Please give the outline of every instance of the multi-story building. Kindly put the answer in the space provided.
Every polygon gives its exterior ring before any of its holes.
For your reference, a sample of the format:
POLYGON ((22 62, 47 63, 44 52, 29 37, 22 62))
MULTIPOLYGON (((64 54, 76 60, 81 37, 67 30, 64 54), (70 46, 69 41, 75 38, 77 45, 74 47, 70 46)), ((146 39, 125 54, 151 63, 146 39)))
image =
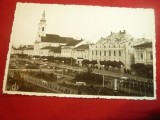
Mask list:
POLYGON ((12 47, 11 54, 24 54, 30 56, 34 55, 33 54, 33 52, 34 46, 32 45, 20 45, 18 48, 12 47))
POLYGON ((152 42, 148 42, 134 46, 135 52, 134 51, 134 56, 135 64, 138 63, 142 63, 146 65, 147 64, 153 64, 153 48, 152 50, 153 46, 152 48, 152 42))
POLYGON ((49 56, 60 57, 61 55, 61 46, 57 47, 55 47, 50 50, 49 51, 49 55, 48 53, 49 56))
POLYGON ((100 66, 100 61, 115 61, 119 62, 119 61, 123 63, 124 65, 123 67, 127 69, 130 69, 132 64, 134 63, 134 51, 133 46, 147 41, 149 40, 145 39, 137 39, 128 34, 126 31, 121 32, 121 31, 117 33, 112 33, 111 31, 111 34, 105 38, 101 38, 96 44, 90 45, 89 54, 89 60, 97 60, 97 61, 100 66))
POLYGON ((29 45, 23 50, 23 54, 25 54, 29 56, 32 56, 33 54, 34 46, 33 45, 29 45))
POLYGON ((73 57, 73 52, 74 48, 75 48, 81 45, 86 43, 86 41, 84 40, 77 40, 73 41, 64 46, 61 47, 61 57, 69 57, 67 58, 72 57, 73 57))
POLYGON ((84 59, 89 60, 89 44, 83 44, 73 49, 73 58, 76 59, 76 63, 81 66, 82 64, 82 62, 84 59))

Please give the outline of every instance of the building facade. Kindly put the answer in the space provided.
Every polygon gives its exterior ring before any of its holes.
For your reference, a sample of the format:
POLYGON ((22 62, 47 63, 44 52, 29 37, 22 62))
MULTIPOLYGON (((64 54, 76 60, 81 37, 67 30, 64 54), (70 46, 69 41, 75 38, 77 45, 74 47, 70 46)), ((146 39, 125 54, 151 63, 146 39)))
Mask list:
POLYGON ((90 45, 89 54, 89 59, 90 61, 95 60, 97 60, 98 65, 100 65, 100 61, 111 61, 122 62, 124 64, 123 68, 127 69, 131 69, 131 64, 134 64, 134 50, 133 46, 147 41, 149 40, 145 39, 139 39, 135 38, 130 35, 125 31, 121 32, 120 30, 118 33, 112 33, 111 31, 111 34, 105 38, 101 38, 97 43, 93 44, 90 45))
POLYGON ((76 59, 76 63, 81 66, 82 65, 82 61, 85 60, 89 60, 89 44, 83 44, 73 49, 73 58, 76 59))
POLYGON ((74 41, 73 41, 64 46, 61 47, 61 57, 69 57, 67 58, 72 57, 73 57, 74 53, 74 48, 75 48, 83 44, 88 43, 84 40, 76 40, 74 41))
POLYGON ((152 43, 151 42, 148 42, 135 46, 134 47, 135 52, 134 53, 135 64, 138 63, 142 63, 146 65, 151 64, 153 64, 153 54, 152 43))

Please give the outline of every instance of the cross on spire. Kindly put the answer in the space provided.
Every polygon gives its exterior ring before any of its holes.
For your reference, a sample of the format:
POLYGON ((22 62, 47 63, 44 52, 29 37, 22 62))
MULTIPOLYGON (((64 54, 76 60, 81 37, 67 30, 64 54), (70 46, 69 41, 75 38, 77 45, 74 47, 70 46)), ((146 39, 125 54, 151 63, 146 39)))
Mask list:
POLYGON ((42 15, 42 19, 45 19, 45 10, 42 15))

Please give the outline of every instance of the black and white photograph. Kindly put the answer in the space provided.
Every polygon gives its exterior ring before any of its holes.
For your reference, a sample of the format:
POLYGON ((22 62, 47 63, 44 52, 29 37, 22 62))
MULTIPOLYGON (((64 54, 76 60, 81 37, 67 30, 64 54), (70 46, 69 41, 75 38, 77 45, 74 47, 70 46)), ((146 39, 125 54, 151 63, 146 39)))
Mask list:
POLYGON ((42 96, 70 97, 79 98, 95 98, 118 99, 148 100, 152 100, 156 99, 156 54, 155 47, 156 43, 155 34, 155 18, 154 9, 113 7, 106 6, 102 7, 98 6, 74 5, 52 4, 22 3, 17 3, 14 18, 8 51, 3 86, 3 94, 10 94, 31 95, 42 96))

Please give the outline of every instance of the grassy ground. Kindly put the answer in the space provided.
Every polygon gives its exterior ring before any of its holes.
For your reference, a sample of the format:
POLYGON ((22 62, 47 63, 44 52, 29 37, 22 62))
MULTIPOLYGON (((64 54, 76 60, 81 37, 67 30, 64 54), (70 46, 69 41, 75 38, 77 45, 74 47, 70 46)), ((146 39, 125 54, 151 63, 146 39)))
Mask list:
POLYGON ((12 87, 15 83, 16 81, 16 83, 19 87, 17 91, 32 92, 48 93, 49 93, 53 92, 49 90, 39 86, 33 84, 22 80, 16 80, 8 78, 6 88, 6 90, 10 91, 14 91, 12 89, 12 87))

